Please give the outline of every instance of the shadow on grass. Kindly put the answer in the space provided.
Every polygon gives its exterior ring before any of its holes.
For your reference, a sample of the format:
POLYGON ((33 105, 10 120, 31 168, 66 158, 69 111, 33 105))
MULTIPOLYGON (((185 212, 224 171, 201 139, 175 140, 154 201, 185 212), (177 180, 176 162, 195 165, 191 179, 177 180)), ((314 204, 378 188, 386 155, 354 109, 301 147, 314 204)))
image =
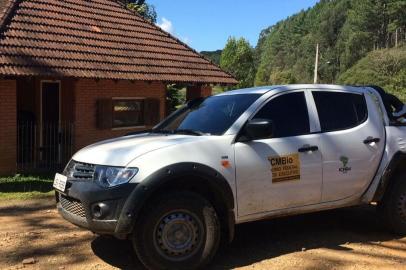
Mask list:
POLYGON ((39 192, 46 193, 52 190, 52 181, 47 181, 36 180, 32 181, 25 181, 17 182, 13 183, 13 182, 0 183, 0 192, 8 193, 11 192, 31 192, 35 191, 39 192))
POLYGON ((38 192, 45 193, 49 192, 53 189, 52 186, 53 182, 51 176, 23 176, 17 175, 17 176, 5 178, 0 178, 0 192, 6 193, 25 192, 38 192))

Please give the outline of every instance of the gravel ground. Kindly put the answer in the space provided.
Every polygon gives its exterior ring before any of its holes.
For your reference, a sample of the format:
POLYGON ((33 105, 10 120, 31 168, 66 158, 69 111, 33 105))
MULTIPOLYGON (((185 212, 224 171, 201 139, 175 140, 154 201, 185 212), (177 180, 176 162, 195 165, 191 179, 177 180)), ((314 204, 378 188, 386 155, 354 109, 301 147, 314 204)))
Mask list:
MULTIPOLYGON (((235 241, 230 245, 221 249, 213 264, 207 269, 398 269, 406 269, 406 239, 387 232, 377 219, 373 207, 345 209, 254 223, 237 226, 235 241)), ((51 198, 31 201, 0 201, 0 269, 136 269, 143 269, 133 253, 130 242, 103 238, 69 224, 59 217, 51 198)))

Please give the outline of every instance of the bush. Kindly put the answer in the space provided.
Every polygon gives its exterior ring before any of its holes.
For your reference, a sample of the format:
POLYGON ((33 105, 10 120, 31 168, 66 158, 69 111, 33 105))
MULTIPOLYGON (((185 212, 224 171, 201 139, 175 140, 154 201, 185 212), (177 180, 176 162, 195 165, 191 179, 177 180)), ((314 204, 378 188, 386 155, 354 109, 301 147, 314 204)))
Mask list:
POLYGON ((406 100, 406 46, 401 46, 403 47, 388 49, 378 50, 370 53, 351 68, 340 76, 338 80, 340 84, 359 85, 379 85, 389 92, 394 94, 405 102, 406 100))

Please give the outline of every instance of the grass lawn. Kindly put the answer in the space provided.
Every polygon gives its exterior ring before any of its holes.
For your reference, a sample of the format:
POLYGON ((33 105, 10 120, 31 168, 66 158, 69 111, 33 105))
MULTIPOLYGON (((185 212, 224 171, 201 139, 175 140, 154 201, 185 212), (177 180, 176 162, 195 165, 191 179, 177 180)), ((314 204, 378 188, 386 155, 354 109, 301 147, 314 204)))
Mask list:
POLYGON ((53 181, 51 177, 41 176, 27 176, 17 175, 13 177, 0 177, 0 200, 11 200, 16 199, 20 200, 37 198, 52 197, 54 193, 52 186, 53 181))

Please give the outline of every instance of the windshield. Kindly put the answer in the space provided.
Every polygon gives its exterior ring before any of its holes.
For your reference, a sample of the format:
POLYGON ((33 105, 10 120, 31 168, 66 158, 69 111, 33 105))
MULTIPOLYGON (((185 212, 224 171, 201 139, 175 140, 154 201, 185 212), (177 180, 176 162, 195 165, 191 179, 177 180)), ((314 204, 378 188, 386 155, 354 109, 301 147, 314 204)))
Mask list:
POLYGON ((184 107, 180 109, 173 115, 159 125, 157 129, 153 130, 154 132, 173 133, 187 133, 193 135, 201 135, 205 134, 212 135, 221 135, 231 127, 231 126, 252 103, 259 98, 260 94, 237 94, 233 95, 215 96, 200 99, 190 102, 184 107))

